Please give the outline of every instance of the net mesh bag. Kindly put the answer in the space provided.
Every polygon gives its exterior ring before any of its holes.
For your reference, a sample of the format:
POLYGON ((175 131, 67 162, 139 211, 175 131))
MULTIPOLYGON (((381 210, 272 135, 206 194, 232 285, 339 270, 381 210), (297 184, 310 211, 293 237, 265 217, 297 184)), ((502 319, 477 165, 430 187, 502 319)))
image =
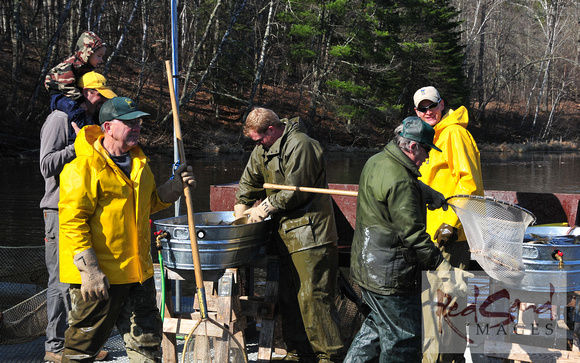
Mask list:
POLYGON ((12 344, 30 341, 44 334, 47 324, 46 301, 46 290, 48 279, 48 274, 45 262, 45 250, 44 246, 0 246, 0 295, 0 345, 12 344))
POLYGON ((526 228, 536 220, 535 216, 525 209, 513 204, 486 197, 467 195, 457 195, 450 197, 447 201, 459 218, 464 228, 470 250, 475 259, 487 274, 496 280, 513 285, 518 283, 523 279, 525 271, 522 254, 524 237, 526 228))

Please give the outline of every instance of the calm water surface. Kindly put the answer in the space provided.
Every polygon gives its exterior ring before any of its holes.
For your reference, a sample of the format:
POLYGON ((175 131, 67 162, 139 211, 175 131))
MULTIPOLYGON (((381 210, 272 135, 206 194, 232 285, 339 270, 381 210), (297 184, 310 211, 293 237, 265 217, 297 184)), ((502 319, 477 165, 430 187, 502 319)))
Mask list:
MULTIPOLYGON (((524 155, 483 152, 482 157, 484 188, 492 190, 514 190, 525 192, 580 193, 580 153, 551 154, 543 153, 529 153, 524 155)), ((5 160, 0 158, 2 165, 0 172, 0 205, 2 209, 2 226, 0 230, 0 245, 8 246, 31 245, 42 245, 44 236, 42 214, 38 206, 44 192, 44 182, 40 174, 38 159, 5 160)), ((188 162, 193 165, 198 185, 193 192, 194 206, 196 212, 209 211, 209 185, 223 184, 237 181, 240 177, 249 155, 245 155, 188 155, 188 162)), ((328 183, 357 183, 364 164, 371 154, 331 153, 327 155, 328 183)), ((163 182, 170 176, 171 170, 172 156, 149 155, 153 171, 159 184, 163 182)), ((173 207, 152 216, 153 220, 170 217, 176 212, 173 207)), ((184 214, 185 208, 183 204, 182 209, 184 214)))

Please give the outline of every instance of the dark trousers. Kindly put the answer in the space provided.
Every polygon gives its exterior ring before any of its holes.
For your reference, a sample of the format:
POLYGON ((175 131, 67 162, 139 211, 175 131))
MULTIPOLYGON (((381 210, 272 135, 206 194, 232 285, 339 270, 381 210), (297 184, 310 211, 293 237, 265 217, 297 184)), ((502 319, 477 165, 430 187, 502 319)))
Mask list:
POLYGON ((421 329, 421 298, 419 293, 406 296, 380 295, 361 288, 364 301, 372 309, 354 339, 348 351, 344 361, 349 363, 372 362, 395 362, 416 363, 421 361, 422 352, 421 329))
POLYGON ((128 356, 131 362, 161 362, 162 323, 156 303, 156 292, 153 277, 141 284, 137 283, 117 285, 112 285, 109 289, 109 299, 102 301, 83 301, 79 285, 71 285, 70 291, 72 306, 69 321, 70 325, 65 334, 65 347, 63 355, 63 362, 93 362, 96 356, 108 339, 115 325, 123 338, 128 356))

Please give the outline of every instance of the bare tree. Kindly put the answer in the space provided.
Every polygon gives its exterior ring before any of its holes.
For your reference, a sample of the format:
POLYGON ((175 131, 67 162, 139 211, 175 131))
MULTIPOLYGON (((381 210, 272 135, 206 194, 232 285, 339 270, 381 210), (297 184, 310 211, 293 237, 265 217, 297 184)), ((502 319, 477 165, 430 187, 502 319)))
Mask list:
POLYGON ((242 119, 245 120, 253 105, 258 86, 261 80, 266 60, 266 55, 269 45, 269 39, 271 35, 271 29, 273 20, 276 13, 275 8, 278 3, 273 0, 269 2, 269 10, 266 27, 263 38, 262 43, 259 59, 257 64, 256 69, 254 80, 250 94, 248 100, 248 106, 246 110, 242 119))

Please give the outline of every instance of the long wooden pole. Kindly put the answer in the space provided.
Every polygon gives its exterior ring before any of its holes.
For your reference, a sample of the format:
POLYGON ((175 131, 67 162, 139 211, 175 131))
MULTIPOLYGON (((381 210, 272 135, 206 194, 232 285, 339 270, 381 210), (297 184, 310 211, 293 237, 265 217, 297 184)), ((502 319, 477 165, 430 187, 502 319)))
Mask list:
MULTIPOLYGON (((203 277, 200 260, 197 240, 196 236, 193 203, 190 189, 188 184, 184 183, 184 193, 186 201, 188 222, 190 242, 192 251, 192 255, 194 266, 196 285, 200 309, 200 314, 203 319, 207 317, 207 305, 203 281, 203 277)), ((179 154, 180 162, 184 165, 186 162, 185 155, 180 126, 179 116, 173 84, 170 60, 166 60, 166 68, 173 114, 174 128, 179 154)), ((178 174, 174 177, 181 177, 178 174)))
POLYGON ((358 191, 351 191, 331 189, 308 187, 293 186, 273 184, 271 183, 264 183, 263 188, 267 189, 286 190, 306 192, 337 195, 358 197, 358 191))

